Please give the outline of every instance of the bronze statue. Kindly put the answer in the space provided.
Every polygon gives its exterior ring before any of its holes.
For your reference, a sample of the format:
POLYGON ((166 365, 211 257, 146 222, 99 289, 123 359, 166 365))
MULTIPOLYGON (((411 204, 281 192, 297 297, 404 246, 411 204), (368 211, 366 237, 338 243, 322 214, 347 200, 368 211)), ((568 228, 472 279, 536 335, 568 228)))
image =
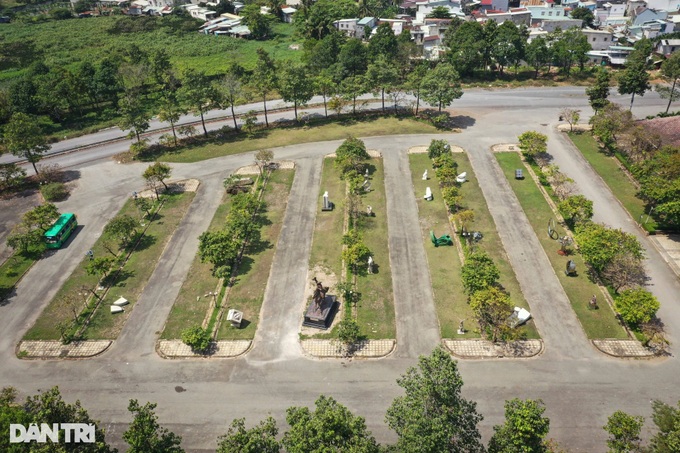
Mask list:
POLYGON ((313 295, 313 298, 317 311, 320 311, 323 303, 325 299, 327 293, 330 287, 324 287, 321 282, 318 281, 316 277, 314 277, 313 280, 316 284, 316 288, 313 295))

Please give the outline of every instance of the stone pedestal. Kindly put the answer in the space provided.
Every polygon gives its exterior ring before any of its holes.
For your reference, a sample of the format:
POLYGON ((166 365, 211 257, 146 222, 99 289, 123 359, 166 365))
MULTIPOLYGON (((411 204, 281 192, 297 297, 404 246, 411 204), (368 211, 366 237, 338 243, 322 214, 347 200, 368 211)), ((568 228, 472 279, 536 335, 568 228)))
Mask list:
POLYGON ((326 296, 323 301, 320 307, 317 307, 314 301, 311 302, 304 315, 303 326, 312 327, 326 330, 331 325, 336 309, 336 296, 326 296))

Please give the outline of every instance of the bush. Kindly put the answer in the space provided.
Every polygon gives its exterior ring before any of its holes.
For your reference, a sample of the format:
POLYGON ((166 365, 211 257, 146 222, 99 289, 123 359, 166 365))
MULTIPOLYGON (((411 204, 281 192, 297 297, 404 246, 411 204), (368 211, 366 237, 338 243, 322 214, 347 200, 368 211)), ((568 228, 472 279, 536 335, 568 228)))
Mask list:
POLYGON ((653 294, 642 288, 636 288, 623 291, 615 300, 615 306, 624 321, 631 326, 637 326, 648 322, 653 318, 660 307, 660 303, 653 294))
POLYGON ((205 329, 199 326, 196 326, 185 329, 181 334, 181 339, 184 343, 192 348, 192 351, 200 353, 205 353, 209 349, 211 341, 210 333, 205 329))
POLYGON ((0 165, 0 191, 6 191, 18 188, 24 183, 27 172, 16 164, 14 163, 9 163, 0 165))
POLYGON ((466 259, 461 271, 462 282, 466 293, 470 295, 482 290, 495 286, 500 276, 500 272, 490 256, 481 250, 467 255, 466 259))
POLYGON ((68 197, 69 191, 65 184, 61 183, 49 183, 41 187, 41 193, 45 201, 51 202, 55 201, 59 201, 63 200, 68 197))
POLYGON ((68 8, 56 8, 50 11, 50 15, 53 19, 58 20, 63 20, 72 18, 73 16, 71 12, 68 8))
POLYGON ((450 212, 455 212, 460 205, 461 199, 458 186, 450 186, 442 188, 442 197, 446 204, 450 212))
POLYGON ((57 182, 63 182, 64 178, 64 173, 59 164, 47 164, 38 166, 39 173, 35 176, 40 184, 45 184, 57 182))
POLYGON ((450 153, 450 145, 444 140, 437 140, 433 139, 428 149, 428 156, 431 160, 444 154, 450 153))
POLYGON ((456 162, 455 162, 451 153, 446 153, 434 158, 433 161, 433 168, 438 169, 436 168, 445 167, 451 168, 457 170, 458 166, 456 162))
POLYGON ((351 316, 348 316, 338 324, 338 338, 346 345, 351 345, 357 342, 361 337, 359 325, 357 323, 351 316))

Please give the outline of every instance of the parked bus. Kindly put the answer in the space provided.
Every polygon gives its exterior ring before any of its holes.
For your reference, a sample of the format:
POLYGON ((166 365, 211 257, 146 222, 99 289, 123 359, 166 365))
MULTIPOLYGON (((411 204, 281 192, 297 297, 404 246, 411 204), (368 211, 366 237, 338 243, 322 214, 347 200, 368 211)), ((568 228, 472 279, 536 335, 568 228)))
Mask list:
POLYGON ((45 232, 44 235, 47 246, 50 249, 58 249, 63 245, 77 226, 77 219, 75 214, 71 213, 63 213, 50 229, 45 232))

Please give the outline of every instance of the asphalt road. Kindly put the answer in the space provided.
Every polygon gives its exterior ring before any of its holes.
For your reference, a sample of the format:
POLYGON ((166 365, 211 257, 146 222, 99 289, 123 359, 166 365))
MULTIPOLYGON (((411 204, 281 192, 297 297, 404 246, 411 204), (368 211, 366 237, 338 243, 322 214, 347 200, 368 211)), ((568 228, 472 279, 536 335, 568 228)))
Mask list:
MULTIPOLYGON (((142 172, 145 164, 119 165, 105 158, 128 146, 119 144, 53 158, 56 162, 80 171, 77 190, 59 208, 77 212, 84 226, 65 248, 37 263, 17 288, 17 293, 0 311, 0 384, 17 386, 23 396, 57 384, 68 400, 78 399, 107 428, 111 439, 118 443, 130 418, 126 408, 129 398, 157 402, 159 422, 184 437, 183 446, 189 451, 211 451, 233 417, 246 417, 250 425, 271 413, 284 428, 285 409, 292 405, 311 405, 320 393, 331 395, 365 418, 379 442, 394 442, 395 436, 384 424, 385 409, 401 391, 395 381, 432 342, 431 291, 422 285, 423 276, 401 277, 414 285, 395 283, 396 314, 417 313, 412 304, 422 304, 421 318, 398 322, 398 338, 417 338, 422 328, 423 341, 399 346, 398 353, 382 361, 310 360, 289 347, 298 330, 292 331, 296 295, 302 288, 316 201, 321 156, 334 151, 340 141, 290 146, 274 150, 276 159, 294 159, 299 166, 274 263, 273 272, 291 279, 286 285, 268 287, 262 314, 266 314, 251 353, 236 360, 163 360, 152 351, 156 332, 162 325, 196 247, 196 237, 213 215, 222 178, 235 168, 252 162, 252 154, 224 157, 191 164, 173 164, 173 176, 198 178, 202 183, 190 216, 182 223, 116 345, 101 357, 79 361, 26 361, 15 358, 15 345, 131 192, 143 188, 142 172)), ((518 250, 515 236, 534 234, 511 221, 517 213, 514 197, 497 173, 488 150, 492 144, 514 142, 517 135, 526 130, 552 131, 561 107, 568 106, 589 110, 581 88, 472 91, 456 102, 452 111, 466 126, 462 133, 436 136, 467 148, 496 222, 509 230, 501 237, 521 283, 534 310, 543 318, 536 321, 549 349, 541 357, 525 360, 459 361, 465 396, 475 400, 486 419, 479 425, 486 440, 492 432, 492 426, 503 420, 503 401, 515 397, 544 399, 551 422, 551 436, 571 452, 606 452, 604 426, 607 417, 617 409, 650 417, 650 400, 657 398, 673 404, 680 398, 678 378, 680 367, 676 356, 649 361, 617 360, 591 351, 569 311, 547 314, 543 297, 554 297, 552 284, 532 274, 542 261, 540 249, 518 250), (529 253, 530 266, 523 265, 521 253, 529 253)), ((411 191, 403 155, 410 146, 428 144, 432 135, 365 138, 366 146, 384 153, 389 209, 405 206, 404 212, 389 218, 390 260, 396 273, 405 266, 403 260, 425 256, 413 211, 408 207, 411 191), (399 243, 411 250, 404 258, 399 243)), ((595 201, 596 219, 617 227, 631 229, 630 219, 569 145, 553 134, 548 147, 563 171, 576 180, 584 194, 595 201)), ((650 288, 662 302, 661 314, 673 342, 678 345, 680 285, 655 250, 650 247, 647 262, 653 284, 650 288)), ((635 113, 641 116, 662 110, 663 101, 650 95, 636 101, 635 113)))

